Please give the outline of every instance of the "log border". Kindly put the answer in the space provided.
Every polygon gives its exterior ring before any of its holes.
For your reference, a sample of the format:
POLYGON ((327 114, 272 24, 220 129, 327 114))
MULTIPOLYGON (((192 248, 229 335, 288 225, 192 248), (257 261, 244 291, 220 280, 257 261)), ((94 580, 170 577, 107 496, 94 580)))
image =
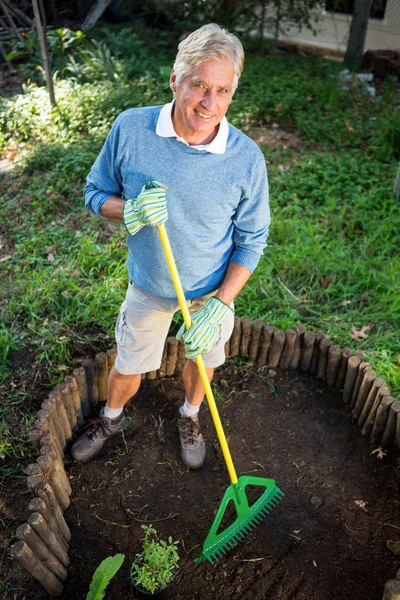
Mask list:
MULTIPOLYGON (((69 506, 72 492, 63 462, 64 453, 83 422, 107 395, 107 376, 115 362, 116 347, 100 353, 92 359, 88 359, 51 392, 43 402, 28 438, 38 454, 36 462, 26 467, 27 485, 32 494, 28 507, 29 517, 17 530, 17 542, 12 546, 11 554, 53 597, 62 593, 69 562, 68 551, 71 534, 62 512, 69 506)), ((364 362, 364 353, 333 345, 323 332, 308 332, 302 324, 283 332, 257 318, 253 323, 248 317, 235 317, 234 330, 225 347, 227 358, 244 357, 253 362, 256 367, 279 368, 284 371, 296 369, 326 381, 330 387, 342 392, 342 399, 350 418, 357 424, 362 436, 369 436, 370 444, 389 450, 393 447, 400 449, 400 401, 393 398, 384 380, 378 377, 368 362, 364 362)), ((170 336, 166 339, 161 366, 158 370, 141 375, 144 380, 175 376, 182 371, 185 363, 183 341, 170 336)), ((385 589, 390 586, 391 582, 386 582, 385 589)))

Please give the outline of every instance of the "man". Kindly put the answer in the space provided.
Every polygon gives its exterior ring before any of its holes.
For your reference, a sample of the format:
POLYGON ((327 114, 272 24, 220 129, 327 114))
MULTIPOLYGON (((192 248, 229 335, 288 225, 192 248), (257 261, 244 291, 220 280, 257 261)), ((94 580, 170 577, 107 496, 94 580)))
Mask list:
POLYGON ((85 198, 87 208, 100 217, 115 221, 123 221, 127 230, 129 287, 116 324, 117 358, 109 377, 107 403, 99 418, 73 445, 72 457, 83 462, 96 455, 109 437, 126 428, 123 405, 139 390, 142 373, 159 369, 165 340, 174 313, 179 307, 156 226, 165 223, 192 317, 192 325, 187 332, 184 325, 178 335, 183 338, 188 359, 183 371, 185 398, 178 420, 182 460, 190 468, 199 468, 203 463, 206 451, 198 420, 198 412, 204 397, 204 391, 194 358, 202 353, 210 382, 215 369, 225 361, 224 347, 232 332, 234 319, 234 300, 254 270, 264 249, 269 227, 268 188, 265 161, 261 152, 254 142, 228 123, 225 116, 242 72, 244 53, 239 39, 215 24, 208 24, 192 33, 180 44, 170 79, 174 101, 164 106, 129 109, 119 115, 87 179, 85 198))

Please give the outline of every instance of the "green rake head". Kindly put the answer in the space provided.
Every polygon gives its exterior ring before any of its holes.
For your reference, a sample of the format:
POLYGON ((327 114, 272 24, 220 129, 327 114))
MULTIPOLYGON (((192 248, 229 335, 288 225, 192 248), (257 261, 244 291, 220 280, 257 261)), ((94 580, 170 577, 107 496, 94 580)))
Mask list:
POLYGON ((276 485, 274 480, 259 477, 241 476, 236 484, 231 484, 226 491, 211 528, 203 545, 202 552, 196 563, 206 560, 212 563, 238 544, 242 537, 248 533, 273 509, 284 495, 276 485), (236 520, 225 529, 217 533, 230 500, 234 504, 236 512, 236 520), (262 494, 250 507, 246 494, 247 485, 265 487, 262 494))

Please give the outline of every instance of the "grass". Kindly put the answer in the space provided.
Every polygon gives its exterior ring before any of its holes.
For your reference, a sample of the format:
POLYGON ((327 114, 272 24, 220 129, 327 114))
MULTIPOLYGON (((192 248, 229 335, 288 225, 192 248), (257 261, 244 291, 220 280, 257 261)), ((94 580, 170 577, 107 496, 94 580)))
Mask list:
MULTIPOLYGON (((399 282, 400 278, 398 233, 400 226, 400 205, 393 200, 392 189, 400 152, 400 100, 391 80, 380 89, 381 100, 373 101, 367 96, 338 90, 337 75, 341 65, 322 60, 293 57, 248 55, 243 80, 228 113, 231 122, 242 129, 278 125, 301 137, 301 152, 280 146, 262 148, 268 163, 273 218, 268 247, 252 279, 237 299, 237 315, 259 318, 283 330, 301 322, 309 329, 325 331, 336 345, 364 350, 379 376, 385 377, 394 395, 400 393, 399 282), (360 328, 370 326, 366 339, 357 342, 351 338, 351 327, 360 328)), ((130 35, 115 27, 119 37, 114 48, 110 29, 97 31, 98 40, 106 42, 118 58, 118 77, 110 82, 110 59, 107 73, 95 73, 59 80, 56 86, 58 109, 51 109, 44 88, 30 82, 23 93, 0 99, 0 142, 5 148, 14 142, 25 145, 15 170, 0 181, 4 191, 0 211, 0 252, 12 257, 0 263, 2 280, 0 346, 0 379, 5 390, 11 390, 1 409, 0 449, 5 458, 0 478, 20 475, 19 466, 27 458, 26 433, 35 411, 29 403, 29 392, 23 388, 24 369, 15 370, 12 361, 17 350, 26 347, 33 353, 42 386, 50 388, 63 378, 86 352, 103 349, 113 342, 113 326, 127 285, 125 235, 121 226, 93 218, 84 212, 82 194, 84 180, 116 115, 127 107, 165 102, 169 96, 165 67, 170 64, 174 45, 163 35, 150 58, 137 39, 150 32, 137 32, 134 45, 142 63, 123 49, 130 35)))

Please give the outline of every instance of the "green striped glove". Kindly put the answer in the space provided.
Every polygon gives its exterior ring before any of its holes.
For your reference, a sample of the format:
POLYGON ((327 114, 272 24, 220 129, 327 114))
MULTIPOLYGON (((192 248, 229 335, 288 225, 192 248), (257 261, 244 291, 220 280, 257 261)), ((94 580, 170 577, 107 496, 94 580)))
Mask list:
POLYGON ((166 202, 166 188, 160 182, 152 182, 156 187, 149 189, 144 185, 137 198, 129 199, 125 202, 123 210, 123 222, 129 234, 133 235, 137 233, 143 226, 148 225, 156 226, 165 222, 168 218, 166 202))
POLYGON ((199 355, 211 350, 214 343, 218 328, 221 324, 230 314, 234 314, 233 309, 222 301, 215 297, 211 297, 202 309, 194 313, 191 317, 191 327, 187 330, 184 323, 176 336, 178 339, 182 338, 185 344, 185 351, 186 357, 192 359, 199 355))

